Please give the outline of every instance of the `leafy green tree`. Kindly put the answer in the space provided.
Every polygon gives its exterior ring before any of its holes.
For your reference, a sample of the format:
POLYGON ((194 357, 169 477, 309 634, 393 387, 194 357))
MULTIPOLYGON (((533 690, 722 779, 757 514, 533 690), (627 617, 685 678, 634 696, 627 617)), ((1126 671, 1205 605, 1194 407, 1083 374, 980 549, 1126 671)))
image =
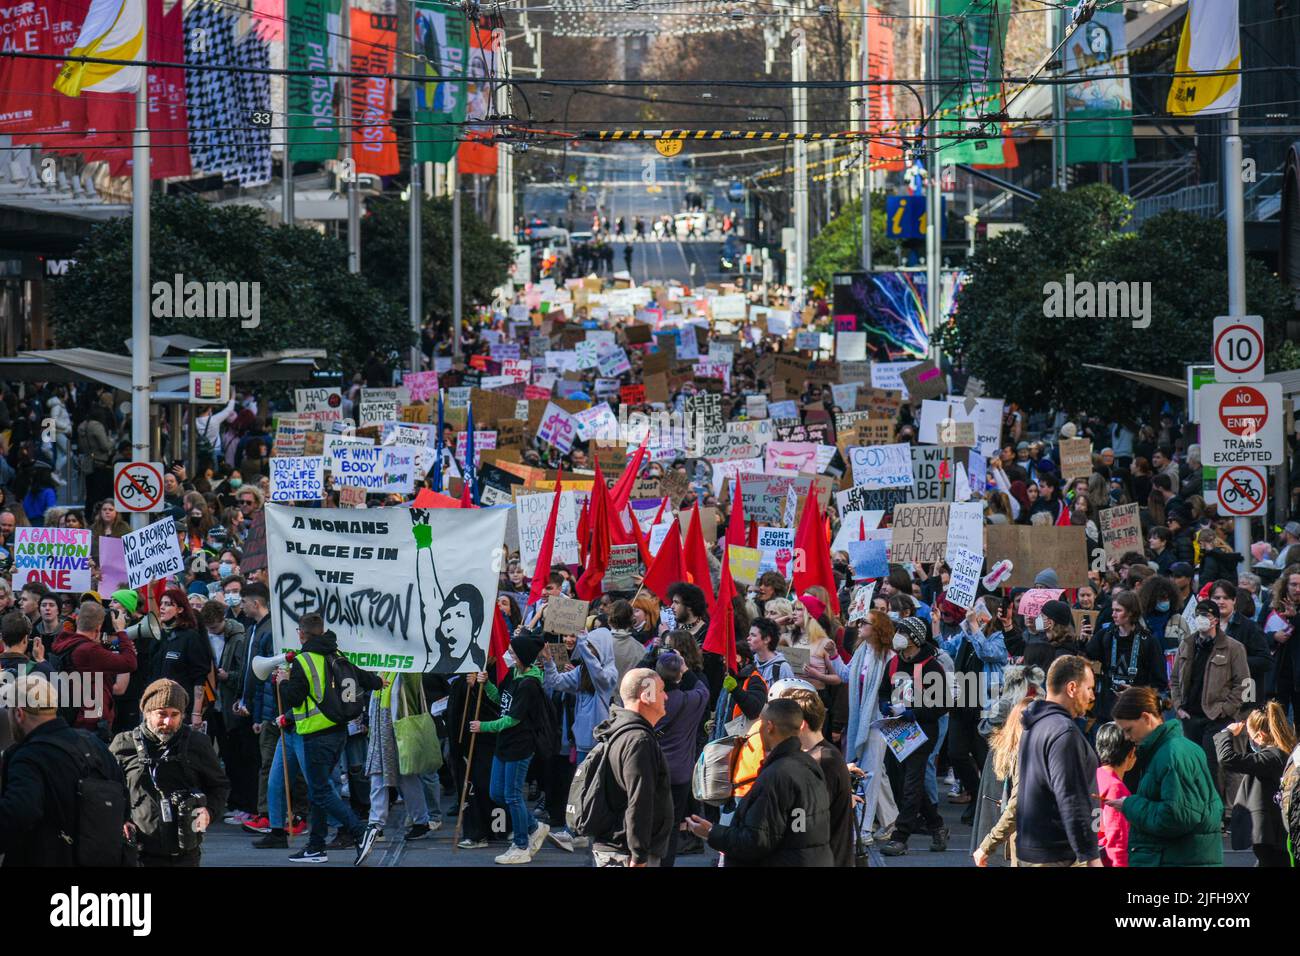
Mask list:
MULTIPOLYGON (((811 241, 807 280, 810 284, 819 282, 829 288, 834 272, 858 271, 861 260, 861 200, 854 200, 843 208, 811 241)), ((872 219, 871 228, 873 257, 882 258, 893 252, 893 245, 885 237, 885 194, 875 193, 872 200, 872 219)))
MULTIPOLYGON (((407 309, 409 244, 408 237, 409 211, 406 203, 396 198, 383 197, 368 204, 367 215, 362 222, 362 271, 374 286, 382 290, 402 310, 407 309)), ((452 232, 451 199, 442 198, 422 203, 422 297, 425 313, 440 320, 450 317, 452 309, 452 232)), ((462 209, 461 232, 463 305, 467 310, 472 304, 492 301, 494 289, 505 281, 513 255, 512 246, 497 239, 474 212, 462 209)))
MULTIPOLYGON (((151 208, 151 283, 171 283, 178 273, 187 281, 260 283, 257 327, 244 328, 240 317, 153 317, 150 328, 155 335, 185 334, 213 341, 241 356, 293 348, 325 348, 331 364, 347 369, 360 369, 371 351, 405 353, 413 340, 404 314, 363 277, 348 273, 345 245, 312 229, 270 225, 259 210, 247 207, 216 206, 192 196, 155 196, 151 208)), ((56 339, 61 344, 121 353, 131 333, 132 230, 129 216, 97 224, 76 254, 76 263, 54 288, 52 315, 56 339)))
MULTIPOLYGON (((1063 193, 1049 190, 1027 213, 1024 230, 999 235, 978 249, 959 295, 954 323, 940 330, 942 347, 985 383, 989 391, 1030 408, 1060 407, 1122 418, 1131 417, 1144 401, 1164 401, 1163 394, 1143 391, 1119 376, 1083 367, 1088 363, 1183 379, 1187 363, 1208 363, 1214 316, 1227 312, 1226 234, 1223 222, 1171 211, 1149 220, 1133 231, 1123 231, 1130 218, 1132 201, 1109 186, 1096 184, 1063 193), (1047 283, 1065 283, 1068 273, 1080 282, 1149 283, 1149 326, 1138 328, 1127 318, 1054 318, 1046 315, 1047 283)), ((1259 262, 1247 260, 1247 300, 1249 312, 1265 316, 1269 350, 1280 346, 1291 305, 1283 285, 1259 262)))

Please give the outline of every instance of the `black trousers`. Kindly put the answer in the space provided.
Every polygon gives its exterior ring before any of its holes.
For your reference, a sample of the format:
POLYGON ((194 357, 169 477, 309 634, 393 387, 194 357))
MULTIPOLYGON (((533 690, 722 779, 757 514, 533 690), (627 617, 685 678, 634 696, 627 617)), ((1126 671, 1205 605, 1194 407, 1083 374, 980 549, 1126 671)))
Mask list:
MULTIPOLYGON (((465 807, 457 809, 464 814, 461 827, 462 837, 476 841, 487 839, 494 842, 507 842, 510 825, 508 813, 492 801, 490 794, 492 755, 486 748, 478 747, 475 751, 474 760, 469 772, 470 784, 465 807)), ((458 802, 465 783, 466 761, 464 755, 453 755, 451 761, 456 790, 456 798, 458 802)))
POLYGON ((978 709, 965 708, 949 712, 949 723, 946 740, 947 749, 951 765, 964 790, 974 798, 978 795, 981 772, 988 752, 987 742, 978 730, 980 715, 978 709))
POLYGON ((261 757, 258 739, 247 720, 237 719, 232 726, 223 727, 223 733, 219 739, 219 752, 231 784, 228 810, 256 813, 258 802, 258 791, 261 757))
POLYGON ((1199 745, 1206 755, 1210 772, 1221 798, 1225 797, 1225 789, 1222 771, 1219 767, 1213 738, 1217 733, 1228 725, 1231 721, 1204 717, 1190 717, 1182 721, 1184 734, 1187 739, 1199 745))
POLYGON ((896 774, 891 774, 891 779, 896 778, 895 793, 899 811, 892 836, 893 840, 906 843, 912 833, 924 831, 933 834, 943 828, 943 820, 925 789, 925 775, 929 756, 934 747, 937 727, 924 728, 928 739, 899 765, 891 753, 885 761, 898 767, 896 774))
POLYGON ((1289 868, 1291 864, 1287 848, 1264 844, 1254 844, 1252 848, 1257 858, 1257 867, 1289 868))
POLYGON ((569 789, 576 771, 576 765, 570 760, 568 750, 550 756, 545 763, 546 772, 543 781, 549 825, 554 830, 565 827, 566 808, 569 789))
POLYGON ((663 867, 673 867, 682 837, 679 824, 690 814, 691 786, 689 781, 684 783, 669 785, 673 803, 673 824, 667 851, 660 864, 663 867))
POLYGON ((181 855, 170 857, 139 855, 139 867, 148 868, 195 868, 201 866, 201 850, 197 849, 181 855))

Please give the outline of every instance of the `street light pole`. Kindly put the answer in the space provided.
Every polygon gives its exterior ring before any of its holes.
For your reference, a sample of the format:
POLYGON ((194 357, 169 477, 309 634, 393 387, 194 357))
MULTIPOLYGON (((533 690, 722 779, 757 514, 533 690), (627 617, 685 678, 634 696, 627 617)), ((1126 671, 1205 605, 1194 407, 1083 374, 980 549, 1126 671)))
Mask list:
POLYGON ((938 139, 935 135, 938 105, 940 97, 936 81, 939 75, 939 54, 940 50, 939 21, 933 19, 927 28, 929 32, 928 54, 926 58, 927 98, 927 114, 930 118, 927 157, 926 247, 927 251, 927 322, 931 335, 931 357, 937 362, 939 357, 937 345, 933 343, 933 333, 939 326, 942 241, 942 204, 940 187, 941 165, 938 139))
POLYGON ((794 196, 795 243, 794 274, 790 279, 792 302, 796 307, 802 308, 805 270, 807 265, 807 252, 809 228, 808 215, 808 185, 807 142, 803 137, 808 131, 807 114, 807 93, 802 84, 807 80, 807 65, 803 31, 797 28, 791 53, 792 61, 792 78, 797 84, 793 90, 794 131, 798 137, 794 144, 795 171, 794 196))
MULTIPOLYGON (((142 65, 140 80, 135 99, 135 127, 133 131, 132 218, 132 460, 148 462, 151 456, 150 411, 151 380, 150 376, 151 336, 149 303, 150 279, 150 135, 148 127, 148 66, 142 65)), ((146 513, 134 512, 131 517, 132 528, 137 529, 145 526, 150 518, 146 513)), ((148 30, 141 31, 140 61, 147 63, 148 30)))
MULTIPOLYGON (((1242 174, 1243 151, 1239 123, 1239 111, 1235 109, 1226 115, 1222 175, 1225 200, 1225 217, 1227 240, 1228 291, 1228 314, 1235 317, 1246 315, 1244 216, 1244 186, 1242 174)), ((1241 555, 1247 567, 1252 565, 1250 519, 1246 517, 1234 517, 1234 550, 1241 555)))
MULTIPOLYGON (((360 272, 360 201, 353 144, 352 77, 342 77, 343 96, 342 103, 342 125, 345 131, 344 152, 345 187, 347 200, 347 227, 348 271, 355 274, 360 272)), ((351 0, 342 0, 342 39, 345 60, 351 68, 351 0)))

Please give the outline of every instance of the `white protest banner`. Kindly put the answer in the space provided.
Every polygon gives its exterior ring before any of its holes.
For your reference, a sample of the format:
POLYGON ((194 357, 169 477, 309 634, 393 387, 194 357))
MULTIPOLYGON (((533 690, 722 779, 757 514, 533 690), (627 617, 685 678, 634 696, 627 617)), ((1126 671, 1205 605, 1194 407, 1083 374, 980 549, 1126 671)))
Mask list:
POLYGON ((368 493, 409 493, 413 490, 416 453, 417 449, 411 446, 394 445, 367 447, 345 446, 335 450, 335 467, 332 475, 338 483, 362 488, 368 493))
POLYGON ((600 375, 607 377, 616 377, 631 370, 630 362, 624 349, 615 345, 614 347, 601 349, 598 354, 597 365, 600 375))
POLYGON ((772 310, 767 316, 767 330, 769 334, 780 336, 786 335, 793 329, 794 321, 791 310, 772 310))
POLYGON ((571 450, 577 431, 577 426, 572 415, 553 402, 548 402, 537 432, 537 439, 556 448, 562 453, 567 453, 571 450))
POLYGON ((445 408, 467 408, 469 404, 472 390, 472 386, 458 386, 447 389, 445 408))
POLYGON ((773 419, 798 421, 800 416, 797 402, 793 400, 783 400, 776 402, 771 402, 768 406, 769 418, 773 419))
POLYGON ((855 589, 849 609, 848 619, 850 623, 866 619, 871 607, 877 582, 873 580, 855 589))
POLYGON ((656 556, 672 527, 672 522, 661 522, 651 527, 648 542, 648 548, 652 556, 656 556))
POLYGON ((364 427, 397 420, 400 414, 400 406, 404 404, 402 395, 403 389, 397 388, 362 388, 358 412, 358 427, 364 427))
POLYGON ((579 370, 577 353, 570 351, 558 351, 548 350, 545 354, 545 366, 549 369, 559 372, 579 370))
POLYGON ((867 332, 853 331, 838 331, 835 337, 836 344, 835 353, 836 359, 840 361, 866 361, 867 332))
POLYGON ((907 443, 860 447, 856 446, 848 449, 854 485, 866 489, 901 488, 911 488, 913 484, 913 471, 910 447, 907 443))
POLYGON ((578 437, 585 442, 594 439, 613 440, 618 438, 619 423, 608 403, 600 402, 587 409, 584 409, 574 414, 578 437))
POLYGON ((731 487, 734 495, 735 482, 738 476, 744 474, 762 474, 764 469, 764 460, 758 456, 753 458, 731 460, 711 463, 712 471, 712 488, 715 496, 721 495, 724 481, 730 478, 732 482, 731 487))
POLYGON ((985 552, 984 541, 984 506, 982 501, 953 503, 949 510, 948 534, 945 561, 951 566, 958 551, 963 550, 982 556, 985 552))
POLYGON ((313 422, 338 421, 342 420, 342 397, 340 388, 306 388, 304 389, 295 389, 295 406, 298 414, 313 422))
POLYGON ((270 501, 283 502, 320 500, 324 497, 323 478, 323 456, 270 458, 270 501))
POLYGON ((504 540, 508 509, 369 509, 364 516, 347 509, 297 508, 271 505, 265 511, 275 650, 297 649, 296 625, 306 613, 320 613, 348 659, 363 669, 448 673, 475 672, 485 668, 500 571, 504 568, 504 540))
POLYGON ((856 409, 857 395, 860 383, 851 382, 842 384, 831 384, 834 405, 842 409, 856 409))
POLYGON ((975 553, 963 548, 959 548, 947 559, 951 570, 949 585, 945 592, 945 596, 948 601, 963 609, 969 609, 974 603, 981 577, 984 557, 982 553, 975 553))
MULTIPOLYGON (((515 501, 518 523, 520 547, 520 564, 527 575, 532 576, 544 536, 555 492, 544 492, 536 494, 519 494, 515 501)), ((562 491, 557 517, 557 526, 552 559, 555 563, 578 564, 577 526, 583 503, 589 498, 589 492, 562 491)))
POLYGON ((127 585, 131 590, 168 577, 183 570, 183 561, 174 518, 167 517, 123 536, 123 548, 127 566, 128 576, 127 585))
POLYGON ((903 371, 919 363, 910 361, 902 362, 873 362, 871 368, 871 387, 878 389, 885 389, 901 391, 904 402, 909 398, 908 393, 901 376, 903 371))
POLYGON ((334 455, 338 449, 345 447, 373 447, 375 443, 373 439, 346 435, 326 434, 323 440, 323 465, 326 470, 336 471, 337 463, 334 455))
POLYGON ((92 532, 88 529, 77 529, 46 527, 16 527, 13 545, 13 574, 12 587, 16 593, 28 584, 42 584, 55 592, 85 592, 91 589, 91 568, 92 532))
POLYGON ((712 317, 716 320, 720 319, 733 320, 745 320, 747 313, 747 300, 744 293, 735 293, 715 296, 710 303, 710 310, 712 317))
POLYGON ((768 403, 766 395, 750 395, 746 397, 746 417, 751 420, 758 420, 767 419, 768 415, 768 403))
MULTIPOLYGON (((599 344, 591 339, 576 343, 574 350, 576 357, 576 367, 580 370, 594 369, 598 367, 599 344)), ((548 358, 547 365, 551 364, 548 358)))

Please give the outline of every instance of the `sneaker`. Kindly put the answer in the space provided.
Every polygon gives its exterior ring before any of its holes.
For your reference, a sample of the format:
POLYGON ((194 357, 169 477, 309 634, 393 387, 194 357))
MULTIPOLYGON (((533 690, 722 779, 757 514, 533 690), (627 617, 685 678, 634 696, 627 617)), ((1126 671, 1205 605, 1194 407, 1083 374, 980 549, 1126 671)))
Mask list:
POLYGON ((222 820, 226 825, 239 826, 249 822, 253 819, 252 815, 244 811, 236 811, 226 815, 222 820))
POLYGON ((473 840, 469 838, 464 838, 457 844, 458 848, 467 850, 487 848, 489 844, 487 839, 473 840))
POLYGON ((375 840, 376 843, 383 843, 387 842, 385 833, 383 829, 379 827, 375 840))
POLYGON ((885 856, 894 857, 906 855, 908 851, 907 843, 896 840, 890 840, 881 847, 881 853, 885 856))
POLYGON ((289 845, 287 836, 284 830, 276 830, 268 829, 266 833, 258 839, 252 842, 253 847, 259 849, 287 849, 289 845))
POLYGON ((299 836, 306 832, 309 828, 308 822, 302 818, 296 818, 293 823, 290 829, 291 836, 299 836))
POLYGON ((942 852, 947 851, 949 835, 949 831, 946 827, 942 827, 931 835, 932 841, 929 849, 932 852, 942 852))
POLYGON ((528 849, 530 857, 536 854, 544 844, 551 829, 549 825, 544 823, 539 823, 537 827, 529 836, 528 849))
POLYGON ((240 825, 245 832, 257 834, 265 834, 270 832, 272 828, 268 816, 256 816, 240 825))
POLYGON ((360 866, 370 854, 376 841, 378 833, 377 829, 369 825, 366 825, 360 838, 356 845, 356 856, 354 862, 354 866, 360 866))
POLYGON ((957 784, 954 771, 950 768, 943 778, 942 782, 947 785, 951 786, 957 784))
POLYGON ((426 839, 432 830, 428 824, 414 824, 409 828, 404 837, 405 842, 411 842, 417 840, 426 839))
POLYGON ((353 837, 346 829, 340 828, 336 833, 332 841, 326 844, 326 850, 339 850, 349 848, 354 846, 356 841, 353 837))
POLYGON ((566 852, 573 853, 575 849, 574 839, 567 829, 560 829, 558 830, 551 830, 548 835, 549 839, 566 852))
POLYGON ((953 782, 949 788, 949 796, 950 798, 959 796, 964 792, 960 782, 953 782))
POLYGON ((590 844, 589 838, 585 836, 573 838, 573 843, 575 848, 580 849, 588 848, 590 844))
POLYGON ((949 804, 960 805, 968 804, 972 802, 972 797, 969 793, 961 792, 955 795, 950 795, 948 800, 949 804))
POLYGON ((436 831, 442 828, 443 824, 443 819, 440 817, 431 819, 428 825, 430 832, 436 831))
POLYGON ((313 849, 309 847, 301 850, 289 856, 290 862, 305 863, 321 863, 328 862, 328 857, 325 849, 313 849))
POLYGON ((494 858, 495 863, 504 865, 523 864, 531 862, 532 856, 527 847, 518 847, 512 844, 506 852, 494 858))

